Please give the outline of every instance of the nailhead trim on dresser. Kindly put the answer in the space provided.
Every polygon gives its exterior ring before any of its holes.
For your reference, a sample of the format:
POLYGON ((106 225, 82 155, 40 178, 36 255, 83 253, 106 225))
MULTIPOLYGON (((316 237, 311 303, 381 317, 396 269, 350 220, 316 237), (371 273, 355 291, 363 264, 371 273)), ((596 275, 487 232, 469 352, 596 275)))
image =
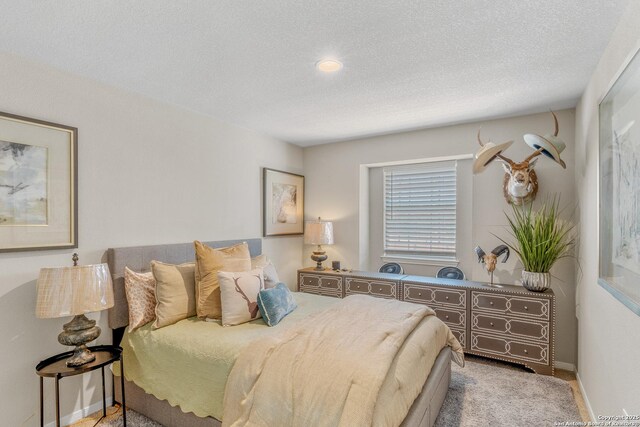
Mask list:
POLYGON ((463 281, 426 277, 355 271, 349 272, 317 271, 312 268, 298 270, 299 291, 341 298, 354 294, 367 294, 375 297, 397 299, 409 302, 428 305, 451 330, 461 343, 465 352, 504 361, 522 364, 540 374, 553 375, 555 356, 555 329, 556 311, 555 296, 552 290, 541 293, 535 293, 518 286, 504 285, 500 287, 492 287, 479 282, 463 281))

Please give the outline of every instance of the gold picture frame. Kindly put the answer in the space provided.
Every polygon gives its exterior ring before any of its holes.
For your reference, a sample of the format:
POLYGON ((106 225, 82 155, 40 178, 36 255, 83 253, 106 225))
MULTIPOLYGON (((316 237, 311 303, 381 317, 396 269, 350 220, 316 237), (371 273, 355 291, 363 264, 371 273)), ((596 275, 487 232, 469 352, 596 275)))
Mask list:
POLYGON ((304 231, 304 176, 268 168, 263 168, 263 237, 293 235, 302 235, 304 231))
POLYGON ((8 252, 78 248, 78 238, 77 128, 7 113, 0 112, 0 252, 8 252))

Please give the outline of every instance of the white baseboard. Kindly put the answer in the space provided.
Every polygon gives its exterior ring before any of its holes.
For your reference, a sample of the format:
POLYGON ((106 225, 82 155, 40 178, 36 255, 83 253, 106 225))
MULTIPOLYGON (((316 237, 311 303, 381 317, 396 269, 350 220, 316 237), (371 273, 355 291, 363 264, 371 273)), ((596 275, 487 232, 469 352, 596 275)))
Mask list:
MULTIPOLYGON (((69 425, 74 423, 82 419, 95 412, 102 410, 102 400, 97 402, 84 408, 78 410, 72 413, 61 417, 61 425, 69 425)), ((55 420, 50 422, 45 425, 47 427, 55 427, 56 423, 55 420)), ((112 401, 112 397, 108 395, 106 399, 108 407, 112 401)))
POLYGON ((595 415, 592 408, 589 400, 581 380, 580 375, 577 371, 576 373, 576 377, 579 388, 583 398, 584 402, 589 414, 591 421, 594 422, 596 421, 595 415))
POLYGON ((574 364, 566 362, 556 361, 555 364, 555 368, 569 371, 574 372, 576 372, 576 369, 574 364))

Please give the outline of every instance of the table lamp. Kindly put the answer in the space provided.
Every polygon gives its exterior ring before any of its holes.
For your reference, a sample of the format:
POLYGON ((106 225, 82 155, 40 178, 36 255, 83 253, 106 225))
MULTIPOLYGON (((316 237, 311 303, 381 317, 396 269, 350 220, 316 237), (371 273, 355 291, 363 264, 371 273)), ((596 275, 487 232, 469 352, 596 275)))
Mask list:
POLYGON ((323 271, 322 262, 326 260, 327 256, 321 245, 330 245, 334 243, 333 230, 333 223, 328 221, 322 221, 320 217, 318 217, 317 221, 307 221, 305 225, 304 242, 311 245, 318 245, 316 249, 311 256, 311 259, 317 262, 316 271, 323 271))
POLYGON ((37 284, 36 318, 55 318, 69 316, 74 316, 72 320, 63 326, 63 331, 58 335, 58 340, 62 345, 75 346, 72 356, 66 361, 66 365, 70 367, 80 366, 95 360, 95 355, 87 348, 86 344, 98 338, 101 331, 95 321, 87 318, 84 313, 100 311, 114 306, 113 288, 110 274, 107 264, 101 264, 77 266, 78 256, 73 254, 74 267, 46 268, 41 268, 37 284))

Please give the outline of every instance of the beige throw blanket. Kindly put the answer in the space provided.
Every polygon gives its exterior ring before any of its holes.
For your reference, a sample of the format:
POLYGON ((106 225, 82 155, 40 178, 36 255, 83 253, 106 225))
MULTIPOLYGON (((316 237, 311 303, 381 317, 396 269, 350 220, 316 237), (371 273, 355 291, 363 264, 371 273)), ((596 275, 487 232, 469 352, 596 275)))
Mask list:
MULTIPOLYGON (((405 340, 425 318, 435 314, 430 308, 420 305, 363 296, 350 296, 329 308, 306 318, 293 328, 254 342, 243 351, 235 363, 227 382, 224 399, 223 426, 372 426, 374 410, 380 389, 394 360, 405 340)), ((462 351, 460 345, 445 325, 447 341, 454 351, 454 358, 462 364, 462 351)))

